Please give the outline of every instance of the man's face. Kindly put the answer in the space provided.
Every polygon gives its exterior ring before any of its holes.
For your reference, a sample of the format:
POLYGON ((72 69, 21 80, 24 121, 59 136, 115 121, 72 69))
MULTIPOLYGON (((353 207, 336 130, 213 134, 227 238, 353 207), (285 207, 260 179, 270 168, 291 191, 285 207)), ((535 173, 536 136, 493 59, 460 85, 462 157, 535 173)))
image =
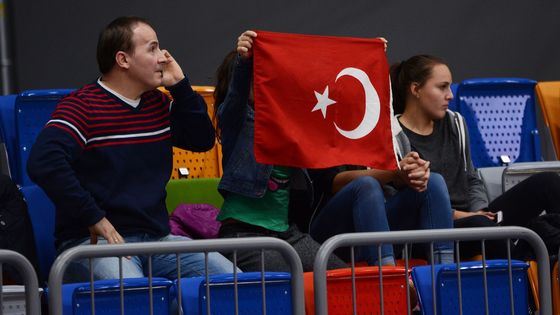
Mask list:
POLYGON ((133 27, 132 43, 133 43, 132 53, 128 54, 129 62, 129 76, 143 86, 144 91, 151 90, 162 85, 163 69, 166 60, 162 52, 159 47, 159 43, 155 32, 150 26, 140 23, 133 27))

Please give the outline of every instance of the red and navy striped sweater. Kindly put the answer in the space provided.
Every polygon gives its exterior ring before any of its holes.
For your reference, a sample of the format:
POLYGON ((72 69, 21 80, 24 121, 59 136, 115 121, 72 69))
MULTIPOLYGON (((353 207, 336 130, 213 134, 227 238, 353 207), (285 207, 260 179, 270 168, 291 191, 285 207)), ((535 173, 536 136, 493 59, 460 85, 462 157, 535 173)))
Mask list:
POLYGON ((46 126, 40 134, 32 149, 27 165, 30 178, 43 188, 57 207, 55 233, 57 246, 63 241, 90 236, 87 228, 106 216, 121 235, 144 233, 154 236, 166 236, 169 232, 168 219, 165 204, 165 187, 172 169, 172 145, 195 151, 206 151, 214 145, 214 132, 204 100, 192 90, 187 78, 169 89, 174 99, 173 105, 165 94, 157 90, 144 93, 137 108, 130 106, 95 83, 87 85, 69 95, 60 101, 46 126))

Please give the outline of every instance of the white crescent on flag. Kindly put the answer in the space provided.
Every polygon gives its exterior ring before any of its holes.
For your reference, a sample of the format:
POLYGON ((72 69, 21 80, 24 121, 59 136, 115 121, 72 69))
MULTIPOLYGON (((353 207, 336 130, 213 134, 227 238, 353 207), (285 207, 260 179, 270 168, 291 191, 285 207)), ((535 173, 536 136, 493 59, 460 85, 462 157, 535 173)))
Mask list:
MULTIPOLYGON (((347 76, 351 76, 358 80, 364 89, 365 97, 365 112, 361 122, 354 130, 345 130, 339 127, 335 122, 334 124, 338 132, 345 137, 353 140, 363 138, 373 131, 379 121, 380 109, 380 100, 377 92, 370 80, 368 75, 362 70, 357 68, 349 67, 339 72, 336 78, 335 83, 340 77, 347 76)), ((324 118, 326 118, 327 107, 337 102, 328 98, 328 85, 322 94, 315 91, 315 95, 318 101, 312 111, 321 110, 324 118)))

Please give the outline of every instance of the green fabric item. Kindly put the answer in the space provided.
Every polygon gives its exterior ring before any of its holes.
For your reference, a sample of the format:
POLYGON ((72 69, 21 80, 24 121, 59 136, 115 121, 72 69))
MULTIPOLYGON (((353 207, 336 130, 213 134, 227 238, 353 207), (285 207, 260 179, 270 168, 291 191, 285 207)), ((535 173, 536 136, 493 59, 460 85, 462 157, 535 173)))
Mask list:
MULTIPOLYGON (((262 198, 252 198, 236 194, 230 193, 226 198, 217 219, 221 221, 230 218, 250 224, 260 226, 269 230, 280 232, 285 232, 288 228, 289 187, 282 187, 275 191, 267 190, 265 194, 262 198)), ((276 166, 272 169, 271 177, 282 180, 286 180, 290 178, 291 168, 276 166)))
POLYGON ((194 203, 209 204, 218 208, 222 207, 223 199, 217 189, 220 178, 194 178, 192 179, 184 179, 170 180, 167 185, 166 190, 167 192, 166 203, 168 211, 171 214, 180 203, 194 203))

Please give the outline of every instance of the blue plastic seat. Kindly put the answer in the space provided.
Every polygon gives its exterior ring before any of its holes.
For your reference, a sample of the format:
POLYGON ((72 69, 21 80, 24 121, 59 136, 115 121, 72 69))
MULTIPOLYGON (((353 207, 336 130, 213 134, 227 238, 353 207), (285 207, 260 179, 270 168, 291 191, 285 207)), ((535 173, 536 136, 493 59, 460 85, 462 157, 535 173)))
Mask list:
MULTIPOLYGON (((509 287, 508 266, 507 260, 488 260, 486 266, 489 314, 511 314, 509 287)), ((461 263, 461 285, 463 314, 485 314, 484 291, 482 261, 477 261, 461 263)), ((457 264, 452 264, 435 265, 435 277, 437 314, 459 314, 459 306, 457 274, 457 264)), ((526 314, 528 309, 528 283, 527 274, 528 264, 525 262, 512 260, 512 277, 515 314, 526 314)), ((412 271, 413 280, 418 293, 421 310, 424 315, 434 314, 432 288, 431 265, 414 267, 412 271)))
POLYGON ((31 180, 27 177, 26 165, 31 148, 34 143, 37 136, 46 124, 60 99, 74 90, 69 89, 55 89, 51 90, 32 90, 23 92, 16 97, 15 102, 15 127, 16 143, 14 165, 13 177, 16 182, 23 186, 32 184, 31 180))
POLYGON ((43 191, 42 189, 35 185, 23 186, 21 190, 24 196, 28 207, 28 211, 31 219, 39 263, 39 274, 41 283, 46 283, 52 265, 56 256, 54 232, 55 222, 55 208, 53 204, 43 191))
POLYGON ((449 102, 448 107, 450 110, 454 111, 458 111, 458 103, 457 92, 459 84, 457 83, 452 83, 450 87, 453 95, 453 99, 449 102))
MULTIPOLYGON (((266 314, 278 314, 280 315, 291 314, 292 310, 291 287, 291 274, 283 272, 265 272, 266 314)), ((260 272, 237 273, 238 281, 238 295, 239 301, 238 308, 239 314, 262 314, 262 298, 263 294, 262 289, 261 276, 260 272)), ((224 274, 222 275, 209 275, 211 310, 212 314, 235 314, 234 295, 233 274, 224 274)), ((207 314, 207 307, 206 282, 205 277, 195 277, 193 278, 181 278, 181 285, 182 305, 185 314, 207 314)))
POLYGON ((468 126, 473 164, 478 167, 501 166, 500 156, 507 155, 512 162, 519 162, 538 161, 542 160, 539 135, 536 122, 535 101, 535 90, 536 81, 532 80, 515 78, 489 78, 466 80, 460 83, 457 92, 458 110, 465 118, 468 126))
MULTIPOLYGON (((146 315, 150 314, 149 301, 149 278, 127 278, 123 280, 124 302, 124 314, 133 315, 146 315)), ((62 288, 63 310, 63 315, 80 315, 91 314, 91 285, 88 281, 83 283, 76 283, 64 284, 62 288)), ((120 303, 120 280, 116 279, 100 280, 94 282, 94 290, 95 314, 121 314, 120 303)), ((170 280, 163 278, 152 278, 153 310, 153 314, 170 314, 171 302, 173 298, 171 290, 173 284, 170 280)))

